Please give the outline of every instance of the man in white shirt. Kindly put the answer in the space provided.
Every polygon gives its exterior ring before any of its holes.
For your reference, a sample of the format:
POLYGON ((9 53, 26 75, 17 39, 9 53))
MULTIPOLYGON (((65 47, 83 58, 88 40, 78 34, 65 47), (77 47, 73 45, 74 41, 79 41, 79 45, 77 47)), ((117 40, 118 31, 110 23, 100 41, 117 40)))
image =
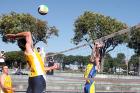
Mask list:
POLYGON ((1 63, 5 62, 4 58, 5 59, 4 51, 1 51, 0 54, 0 61, 1 63))
POLYGON ((2 67, 5 63, 5 56, 4 51, 1 51, 0 54, 0 71, 2 67))
POLYGON ((44 63, 45 63, 46 59, 45 61, 45 53, 43 47, 41 50, 40 47, 37 47, 37 50, 41 57, 44 63))

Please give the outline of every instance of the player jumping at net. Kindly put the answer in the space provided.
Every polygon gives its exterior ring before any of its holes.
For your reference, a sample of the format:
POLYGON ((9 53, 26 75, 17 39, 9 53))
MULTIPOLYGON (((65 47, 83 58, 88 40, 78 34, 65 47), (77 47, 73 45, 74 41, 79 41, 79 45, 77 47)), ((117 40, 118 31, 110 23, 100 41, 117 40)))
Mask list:
POLYGON ((84 89, 84 93, 95 93, 95 83, 94 78, 96 74, 96 72, 100 70, 100 53, 99 49, 104 45, 101 44, 96 42, 95 44, 94 42, 94 47, 92 51, 92 55, 91 55, 89 63, 86 68, 84 75, 84 77, 86 80, 85 86, 84 89))
POLYGON ((18 45, 21 50, 24 51, 25 56, 28 63, 30 67, 30 73, 28 81, 28 88, 26 93, 45 93, 46 85, 46 81, 45 83, 46 78, 45 73, 47 72, 44 72, 50 70, 54 69, 58 69, 58 65, 56 63, 54 66, 50 67, 44 67, 44 62, 43 62, 41 57, 37 51, 35 50, 33 45, 31 33, 29 32, 19 32, 21 33, 13 34, 7 34, 4 36, 8 39, 13 39, 17 40, 18 45))

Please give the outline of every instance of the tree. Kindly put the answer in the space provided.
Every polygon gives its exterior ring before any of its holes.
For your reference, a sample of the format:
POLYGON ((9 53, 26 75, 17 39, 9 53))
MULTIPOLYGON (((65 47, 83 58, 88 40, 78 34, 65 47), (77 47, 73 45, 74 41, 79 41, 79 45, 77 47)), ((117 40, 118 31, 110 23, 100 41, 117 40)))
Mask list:
POLYGON ((75 61, 78 62, 78 63, 80 66, 81 69, 83 65, 84 67, 89 61, 89 57, 87 56, 82 56, 79 55, 75 56, 75 61))
MULTIPOLYGON (((13 12, 10 13, 1 15, 0 18, 0 34, 3 36, 8 33, 15 33, 13 34, 20 32, 26 31, 30 31, 32 33, 33 41, 34 45, 40 41, 44 41, 42 42, 47 43, 47 39, 51 37, 53 35, 58 36, 58 31, 55 26, 49 27, 47 23, 47 22, 41 20, 36 18, 29 14, 25 14, 25 13, 20 14, 13 12)), ((3 41, 6 42, 15 42, 13 41, 9 41, 4 38, 3 37, 3 41)))
POLYGON ((127 66, 125 62, 125 57, 124 53, 118 53, 117 56, 118 57, 112 58, 110 54, 106 54, 104 62, 104 72, 106 72, 110 71, 112 73, 116 72, 116 69, 119 68, 120 69, 121 68, 125 70, 126 70, 127 66))
POLYGON ((138 71, 138 72, 140 76, 140 33, 140 29, 135 29, 138 31, 134 31, 130 33, 130 35, 128 43, 128 47, 134 49, 134 50, 136 54, 136 55, 132 56, 131 59, 136 59, 137 58, 137 60, 139 58, 139 61, 138 60, 135 62, 139 62, 139 63, 136 63, 131 60, 130 62, 132 62, 132 64, 138 71), (139 65, 139 66, 138 67, 138 65, 139 65), (136 56, 137 55, 137 57, 136 56), (138 70, 138 69, 139 69, 139 70, 138 70))
MULTIPOLYGON (((85 13, 77 18, 74 24, 75 27, 74 32, 75 34, 72 40, 73 40, 74 44, 78 44, 83 41, 85 40, 89 42, 93 42, 94 40, 110 34, 126 28, 127 28, 127 25, 108 16, 106 16, 99 14, 87 11, 85 13)), ((106 40, 102 41, 104 43, 104 47, 101 50, 102 57, 106 56, 105 55, 105 53, 107 53, 115 48, 118 44, 122 44, 125 40, 125 37, 126 39, 127 35, 118 35, 120 36, 116 36, 112 38, 110 38, 106 40)), ((102 69, 100 70, 103 70, 103 65, 102 63, 102 69)), ((103 59, 102 62, 103 64, 103 59)))
POLYGON ((75 60, 75 56, 71 55, 67 56, 65 56, 64 59, 64 64, 70 65, 68 64, 73 64, 73 63, 75 60))
POLYGON ((119 58, 121 62, 124 62, 125 58, 126 58, 124 53, 118 53, 117 56, 118 60, 119 58))
POLYGON ((10 67, 13 67, 16 62, 17 62, 16 66, 17 64, 19 67, 20 63, 23 68, 26 64, 26 61, 24 55, 25 54, 21 51, 13 51, 11 52, 7 52, 5 53, 6 57, 6 61, 5 59, 6 64, 10 67))
POLYGON ((135 54, 132 56, 131 57, 129 61, 129 70, 137 72, 139 72, 139 56, 136 54, 135 54), (132 69, 131 70, 131 68, 132 68, 132 69))
POLYGON ((140 29, 135 29, 138 31, 134 31, 130 33, 130 35, 128 43, 128 47, 134 49, 135 53, 140 56, 140 29))
POLYGON ((105 57, 104 64, 104 70, 103 68, 104 72, 114 73, 112 72, 116 71, 113 69, 117 67, 117 63, 115 58, 112 58, 110 54, 108 52, 105 57))
POLYGON ((124 53, 118 53, 116 59, 116 63, 118 68, 121 68, 125 70, 127 69, 127 64, 125 62, 125 58, 126 58, 124 53))
POLYGON ((58 54, 54 56, 54 60, 55 60, 59 63, 63 63, 63 60, 65 55, 63 54, 58 54))

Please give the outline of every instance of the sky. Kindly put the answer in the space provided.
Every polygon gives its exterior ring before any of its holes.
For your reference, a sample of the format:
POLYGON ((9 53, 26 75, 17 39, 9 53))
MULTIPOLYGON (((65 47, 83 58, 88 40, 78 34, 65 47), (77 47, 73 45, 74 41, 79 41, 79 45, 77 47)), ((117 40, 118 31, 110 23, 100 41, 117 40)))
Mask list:
MULTIPOLYGON (((81 15, 86 11, 90 11, 102 14, 108 16, 109 16, 127 24, 127 25, 132 26, 137 24, 140 23, 140 11, 139 13, 140 8, 139 3, 140 5, 140 0, 1 0, 0 3, 0 15, 6 13, 8 13, 12 11, 19 13, 29 13, 35 17, 44 21, 48 21, 49 26, 56 26, 56 27, 59 31, 59 37, 53 37, 48 40, 48 44, 47 45, 41 42, 36 45, 36 47, 43 47, 46 53, 47 52, 57 52, 71 48, 76 46, 70 42, 74 35, 74 21, 81 15), (41 5, 44 4, 48 6, 49 10, 48 14, 44 16, 40 15, 37 10, 39 5, 41 5)), ((67 55, 81 55, 86 56, 91 54, 91 50, 88 46, 76 50, 65 53, 67 55)), ((9 51, 16 51, 20 50, 16 44, 5 43, 0 40, 0 50, 9 51)), ((126 56, 130 56, 133 54, 133 50, 128 49, 128 48, 123 45, 122 45, 118 47, 113 51, 111 53, 112 56, 116 56, 116 54, 120 52, 125 52, 126 56)))

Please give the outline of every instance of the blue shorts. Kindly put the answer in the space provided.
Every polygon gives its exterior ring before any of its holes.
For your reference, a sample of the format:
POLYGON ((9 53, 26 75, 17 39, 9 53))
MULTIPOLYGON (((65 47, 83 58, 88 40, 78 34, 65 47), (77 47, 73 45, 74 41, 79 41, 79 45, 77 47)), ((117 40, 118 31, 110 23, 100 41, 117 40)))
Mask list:
POLYGON ((87 82, 85 85, 84 89, 84 93, 95 93, 95 82, 89 83, 87 82))
POLYGON ((46 83, 44 78, 41 74, 40 76, 33 77, 29 77, 28 82, 28 88, 26 93, 45 93, 46 85, 46 83))

